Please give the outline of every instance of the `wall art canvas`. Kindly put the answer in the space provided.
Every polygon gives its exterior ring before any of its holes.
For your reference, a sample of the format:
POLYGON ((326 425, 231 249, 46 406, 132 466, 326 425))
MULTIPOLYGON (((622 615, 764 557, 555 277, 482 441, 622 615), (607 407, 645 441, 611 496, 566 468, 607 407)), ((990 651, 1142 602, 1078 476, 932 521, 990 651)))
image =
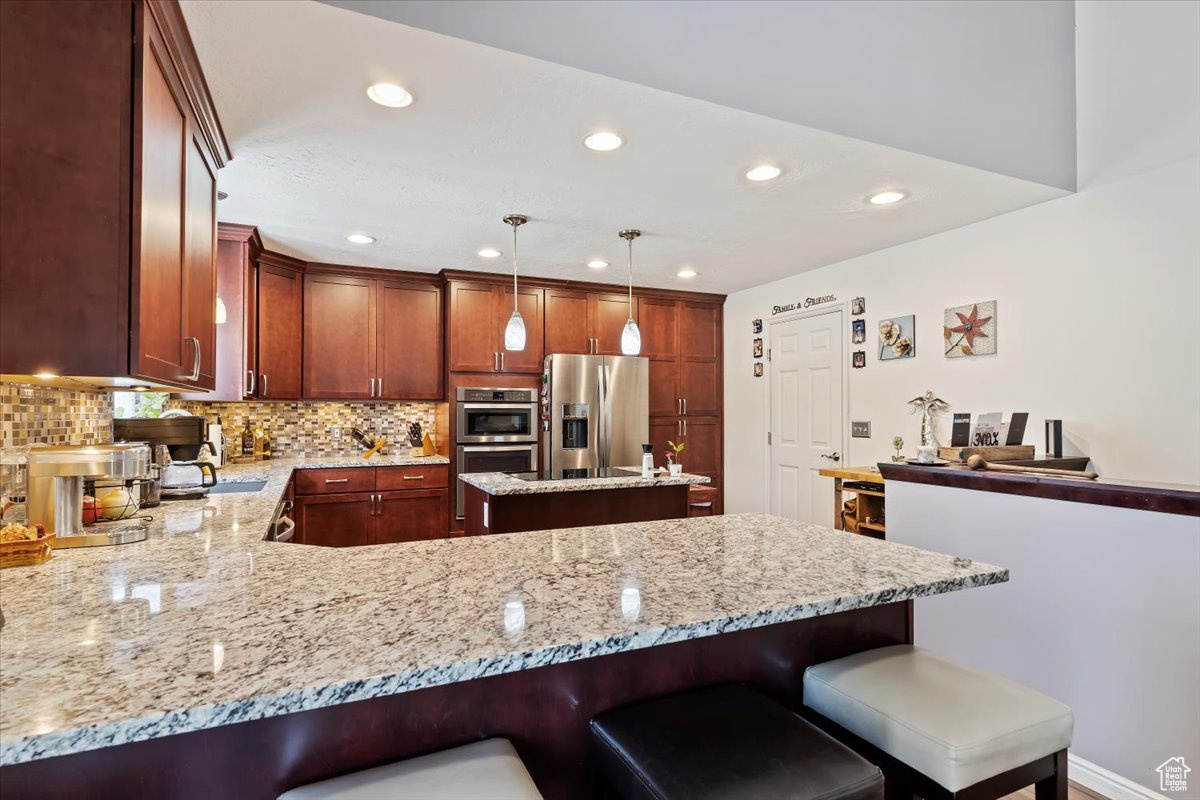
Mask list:
POLYGON ((858 369, 864 368, 866 364, 866 352, 861 350, 853 352, 852 363, 853 368, 858 369))
POLYGON ((946 309, 944 319, 944 348, 946 357, 954 358, 995 354, 997 349, 996 322, 996 300, 954 307, 946 309))
POLYGON ((755 338, 753 341, 753 358, 763 358, 763 338, 755 338))
POLYGON ((754 362, 753 373, 754 377, 762 377, 764 373, 764 366, 762 362, 754 362))
POLYGON ((763 330, 763 326, 762 319, 753 319, 752 322, 752 332, 755 334, 760 334, 763 330))
POLYGON ((879 324, 879 360, 894 360, 914 357, 916 353, 915 332, 915 315, 910 315, 882 320, 879 324))
POLYGON ((857 319, 852 321, 852 334, 851 341, 855 344, 860 344, 866 342, 866 321, 862 319, 857 319))
POLYGON ((861 315, 865 314, 865 298, 861 297, 852 298, 851 305, 851 311, 852 315, 861 315))

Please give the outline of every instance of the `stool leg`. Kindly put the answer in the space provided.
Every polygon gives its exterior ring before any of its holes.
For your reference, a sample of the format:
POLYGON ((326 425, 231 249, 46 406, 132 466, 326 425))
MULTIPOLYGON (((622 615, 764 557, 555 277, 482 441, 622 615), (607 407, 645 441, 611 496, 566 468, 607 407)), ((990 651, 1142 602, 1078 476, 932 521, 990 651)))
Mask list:
POLYGON ((1067 750, 1063 749, 1054 755, 1055 770, 1054 774, 1040 781, 1035 784, 1035 794, 1036 800, 1067 800, 1068 794, 1068 781, 1067 750))

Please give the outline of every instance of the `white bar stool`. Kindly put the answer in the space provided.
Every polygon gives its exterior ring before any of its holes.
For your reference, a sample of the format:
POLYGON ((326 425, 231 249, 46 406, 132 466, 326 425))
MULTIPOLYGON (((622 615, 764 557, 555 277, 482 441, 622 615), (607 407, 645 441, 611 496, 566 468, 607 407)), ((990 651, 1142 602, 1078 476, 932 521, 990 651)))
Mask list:
POLYGON ((931 652, 908 644, 867 651, 807 668, 803 678, 804 704, 824 719, 813 720, 884 770, 888 797, 911 797, 914 793, 927 800, 993 800, 1032 784, 1038 800, 1067 800, 1067 750, 1074 730, 1071 708, 1016 682, 939 657, 931 652))
POLYGON ((281 795, 277 800, 464 800, 543 800, 510 741, 502 738, 494 738, 467 745, 344 775, 292 789, 281 795))

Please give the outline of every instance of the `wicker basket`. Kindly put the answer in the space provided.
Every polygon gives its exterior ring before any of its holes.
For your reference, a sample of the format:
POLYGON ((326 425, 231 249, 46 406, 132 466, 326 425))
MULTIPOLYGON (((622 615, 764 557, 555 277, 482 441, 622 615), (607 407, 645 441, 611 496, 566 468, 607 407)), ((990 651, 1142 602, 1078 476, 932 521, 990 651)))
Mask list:
POLYGON ((49 559, 52 554, 51 542, 55 537, 55 533, 48 533, 37 539, 31 540, 20 540, 0 543, 0 568, 40 564, 49 559))

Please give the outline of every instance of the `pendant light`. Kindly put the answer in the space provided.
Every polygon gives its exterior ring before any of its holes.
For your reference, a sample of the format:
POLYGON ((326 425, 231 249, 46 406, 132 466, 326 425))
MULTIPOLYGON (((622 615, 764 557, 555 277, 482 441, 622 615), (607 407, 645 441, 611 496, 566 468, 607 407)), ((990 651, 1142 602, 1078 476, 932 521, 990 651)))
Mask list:
POLYGON ((633 240, 641 235, 641 230, 627 229, 619 232, 620 237, 627 240, 629 248, 628 292, 629 310, 629 316, 621 334, 621 352, 625 355, 635 356, 640 353, 641 343, 640 331, 637 324, 633 319, 632 288, 632 275, 633 265, 632 254, 633 240))
POLYGON ((513 290, 514 300, 514 311, 506 326, 504 334, 504 345, 506 351, 524 351, 526 342, 526 328, 522 317, 518 309, 518 297, 517 272, 518 268, 517 255, 517 228, 528 221, 527 217, 515 214, 504 217, 503 221, 513 227, 513 274, 514 286, 513 290))

